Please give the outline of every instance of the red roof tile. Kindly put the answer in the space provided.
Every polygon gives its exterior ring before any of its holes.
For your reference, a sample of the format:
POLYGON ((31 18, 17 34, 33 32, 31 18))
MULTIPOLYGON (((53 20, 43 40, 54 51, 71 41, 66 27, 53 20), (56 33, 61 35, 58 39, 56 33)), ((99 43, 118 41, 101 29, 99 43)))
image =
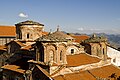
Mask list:
POLYGON ((29 50, 33 47, 30 45, 26 46, 25 46, 20 49, 24 50, 29 50))
POLYGON ((60 75, 52 78, 55 80, 95 80, 97 79, 90 74, 89 73, 88 71, 82 71, 84 72, 73 73, 62 75, 60 75))
POLYGON ((52 78, 55 80, 97 80, 98 77, 100 80, 106 79, 104 80, 109 80, 107 79, 111 80, 115 80, 116 79, 109 77, 113 74, 115 74, 117 78, 120 76, 120 69, 117 67, 113 65, 108 65, 106 66, 105 66, 97 68, 91 69, 92 70, 81 71, 77 73, 73 73, 62 75, 56 76, 52 78))
POLYGON ((22 47, 26 45, 24 44, 23 43, 19 41, 15 41, 16 43, 22 47))
POLYGON ((49 33, 47 32, 42 32, 42 35, 47 35, 49 33))
POLYGON ((81 43, 80 42, 89 38, 91 38, 89 36, 85 35, 72 35, 73 38, 75 38, 75 42, 81 43))
POLYGON ((100 61, 100 59, 96 57, 93 57, 87 54, 83 53, 79 54, 73 55, 67 55, 67 64, 68 62, 67 66, 78 66, 88 64, 96 63, 100 61))
POLYGON ((5 65, 0 68, 13 71, 20 73, 24 74, 23 73, 26 71, 24 70, 19 68, 21 67, 14 65, 5 65))
MULTIPOLYGON (((90 70, 89 69, 90 73, 92 73, 94 76, 104 78, 109 78, 109 76, 110 76, 114 73, 118 76, 120 76, 120 69, 117 67, 113 65, 109 65, 107 66, 106 66, 94 69, 90 70)), ((111 79, 110 78, 110 80, 111 80, 111 79)))
POLYGON ((10 36, 15 37, 16 35, 16 30, 15 26, 0 26, 0 36, 4 37, 5 36, 10 36))
MULTIPOLYGON (((16 35, 16 27, 14 26, 0 26, 0 36, 4 37, 5 36, 10 36, 15 37, 16 35)), ((47 32, 42 32, 42 35, 47 35, 49 33, 47 32)))

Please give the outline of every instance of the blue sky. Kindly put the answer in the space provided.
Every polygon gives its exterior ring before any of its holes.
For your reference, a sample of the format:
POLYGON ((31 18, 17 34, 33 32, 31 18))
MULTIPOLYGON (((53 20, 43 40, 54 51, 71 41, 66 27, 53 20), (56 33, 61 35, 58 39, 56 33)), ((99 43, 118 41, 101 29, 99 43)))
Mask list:
POLYGON ((0 25, 13 25, 19 22, 27 20, 33 20, 44 24, 45 26, 45 31, 50 31, 51 28, 53 32, 54 31, 55 31, 57 26, 59 25, 61 30, 63 31, 70 32, 89 33, 94 33, 92 32, 99 33, 103 32, 110 33, 120 33, 120 0, 0 0, 0 25), (22 16, 19 15, 22 14, 22 16))

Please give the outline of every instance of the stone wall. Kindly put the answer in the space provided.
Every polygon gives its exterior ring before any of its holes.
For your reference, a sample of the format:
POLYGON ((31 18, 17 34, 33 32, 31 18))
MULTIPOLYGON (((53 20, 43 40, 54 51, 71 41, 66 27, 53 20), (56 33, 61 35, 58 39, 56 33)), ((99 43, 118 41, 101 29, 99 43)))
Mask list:
POLYGON ((20 25, 22 26, 17 26, 16 32, 17 34, 17 39, 28 40, 34 40, 42 36, 43 26, 37 25, 20 25))
POLYGON ((62 64, 66 63, 66 49, 65 45, 61 42, 57 42, 59 43, 43 43, 44 47, 44 62, 48 63, 53 62, 58 64, 62 64))
POLYGON ((0 37, 0 45, 4 45, 15 39, 15 37, 0 37))

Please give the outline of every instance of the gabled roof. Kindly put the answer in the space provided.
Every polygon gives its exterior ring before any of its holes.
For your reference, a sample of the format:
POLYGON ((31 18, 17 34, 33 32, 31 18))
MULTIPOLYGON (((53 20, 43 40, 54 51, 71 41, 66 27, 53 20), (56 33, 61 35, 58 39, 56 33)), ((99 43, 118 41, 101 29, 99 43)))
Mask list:
POLYGON ((23 43, 19 41, 15 41, 16 43, 22 47, 23 46, 25 46, 25 44, 23 44, 23 43))
MULTIPOLYGON (((14 26, 0 26, 0 37, 16 37, 16 27, 14 26)), ((43 30, 42 35, 47 35, 49 33, 44 31, 43 30)))
POLYGON ((47 66, 44 62, 32 60, 28 60, 29 63, 37 64, 40 65, 38 64, 42 65, 46 65, 47 66))
POLYGON ((71 55, 67 55, 67 64, 68 62, 67 66, 70 67, 72 67, 84 65, 89 64, 100 62, 101 59, 100 59, 96 57, 91 56, 85 53, 81 53, 79 54, 71 55))
MULTIPOLYGON (((120 68, 117 67, 113 65, 106 65, 108 66, 104 66, 99 68, 89 70, 91 74, 92 73, 94 76, 98 77, 103 78, 110 78, 111 75, 114 74, 118 76, 120 76, 120 68)), ((110 80, 112 80, 111 78, 110 80)), ((114 79, 113 78, 113 80, 114 80, 114 79)))
POLYGON ((111 64, 111 65, 104 66, 97 68, 96 68, 89 70, 81 71, 76 73, 72 73, 61 75, 59 75, 52 78, 55 80, 98 80, 96 79, 103 80, 115 80, 114 77, 116 77, 116 79, 116 80, 120 80, 118 79, 117 78, 120 77, 120 68, 117 67, 111 64))
POLYGON ((33 45, 37 42, 29 42, 31 43, 26 44, 28 43, 24 44, 25 45, 20 48, 23 50, 29 50, 33 48, 33 45))
POLYGON ((75 38, 75 42, 82 43, 80 42, 90 38, 89 36, 85 35, 72 35, 73 38, 75 38))
POLYGON ((4 36, 11 37, 15 37, 16 35, 16 30, 15 26, 0 26, 0 37, 6 37, 4 36))
POLYGON ((4 69, 16 72, 24 74, 22 73, 25 73, 25 70, 21 69, 20 70, 20 66, 12 65, 7 65, 9 64, 3 66, 0 68, 4 69))
POLYGON ((32 49, 32 45, 28 45, 21 48, 23 50, 28 50, 32 49))
POLYGON ((22 47, 26 45, 21 42, 17 40, 13 40, 15 41, 12 41, 6 44, 7 45, 8 45, 14 42, 15 43, 22 47))

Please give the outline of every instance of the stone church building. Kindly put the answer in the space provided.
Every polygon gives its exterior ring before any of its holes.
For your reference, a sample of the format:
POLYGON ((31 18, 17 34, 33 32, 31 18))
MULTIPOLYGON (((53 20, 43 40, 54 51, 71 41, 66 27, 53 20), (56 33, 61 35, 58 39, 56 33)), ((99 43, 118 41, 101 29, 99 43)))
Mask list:
MULTIPOLYGON (((2 67, 1 66, 1 71, 2 77, 0 76, 1 79, 6 80, 62 80, 66 79, 67 80, 73 80, 76 75, 76 80, 79 80, 79 78, 86 80, 88 79, 84 79, 85 76, 78 77, 81 76, 76 74, 79 74, 84 73, 84 70, 87 75, 90 75, 92 79, 89 80, 98 80, 98 77, 102 79, 108 79, 111 74, 112 73, 110 73, 104 77, 94 74, 91 70, 91 69, 102 68, 105 66, 109 67, 110 66, 111 66, 117 70, 111 72, 114 72, 120 76, 119 72, 120 72, 118 68, 117 69, 110 63, 110 59, 107 56, 107 39, 103 37, 98 37, 95 35, 81 42, 82 43, 75 42, 75 38, 60 31, 59 26, 55 32, 49 32, 48 34, 44 35, 44 25, 37 22, 31 21, 26 21, 15 24, 16 28, 16 39, 6 44, 7 50, 7 54, 9 54, 6 58, 6 59, 2 67), (67 75, 68 75, 73 73, 73 77, 67 79, 67 75), (91 72, 93 75, 90 74, 90 70, 91 72), (65 76, 62 75, 66 75, 66 78, 65 76)), ((106 70, 105 68, 104 71, 106 70)))
POLYGON ((16 35, 17 39, 24 40, 36 40, 37 38, 42 36, 42 32, 43 32, 44 25, 37 22, 29 21, 24 21, 26 22, 21 22, 17 24, 15 24, 16 28, 16 35))

